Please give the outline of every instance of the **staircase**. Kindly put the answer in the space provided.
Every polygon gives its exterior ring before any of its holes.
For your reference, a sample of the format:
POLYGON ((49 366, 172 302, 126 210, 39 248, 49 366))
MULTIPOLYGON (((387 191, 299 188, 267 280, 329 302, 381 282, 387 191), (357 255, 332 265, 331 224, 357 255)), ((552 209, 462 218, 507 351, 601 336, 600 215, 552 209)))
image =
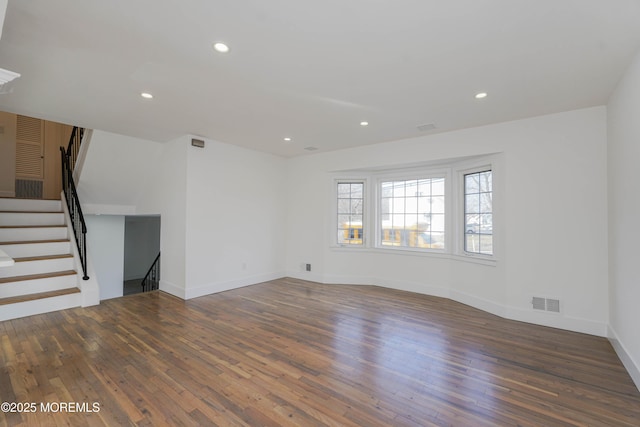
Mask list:
POLYGON ((82 306, 82 295, 78 285, 80 279, 75 269, 76 264, 61 201, 0 198, 0 249, 15 261, 14 266, 0 267, 0 321, 74 307, 82 306))

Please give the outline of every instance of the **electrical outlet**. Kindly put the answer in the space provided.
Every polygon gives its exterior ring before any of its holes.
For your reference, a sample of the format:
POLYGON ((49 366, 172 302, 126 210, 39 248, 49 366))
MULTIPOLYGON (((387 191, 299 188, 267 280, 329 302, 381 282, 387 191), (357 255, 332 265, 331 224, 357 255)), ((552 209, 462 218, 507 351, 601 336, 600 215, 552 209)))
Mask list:
POLYGON ((311 264, 309 263, 307 263, 305 267, 306 269, 306 271, 310 272, 311 270, 311 264))

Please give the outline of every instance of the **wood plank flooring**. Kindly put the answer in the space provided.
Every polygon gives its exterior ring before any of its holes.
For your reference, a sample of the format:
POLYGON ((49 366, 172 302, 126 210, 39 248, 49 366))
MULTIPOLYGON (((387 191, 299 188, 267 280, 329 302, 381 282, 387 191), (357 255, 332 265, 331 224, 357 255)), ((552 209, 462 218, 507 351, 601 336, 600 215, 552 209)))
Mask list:
POLYGON ((32 402, 38 405, 34 413, 0 412, 0 426, 71 425, 75 426, 126 425, 153 426, 177 425, 228 426, 640 426, 640 395, 606 339, 505 320, 449 300, 369 286, 322 285, 291 279, 282 279, 186 301, 156 291, 105 301, 101 305, 0 322, 0 402, 32 402), (75 412, 60 409, 61 402, 73 402, 75 412), (43 412, 41 402, 55 403, 43 412))

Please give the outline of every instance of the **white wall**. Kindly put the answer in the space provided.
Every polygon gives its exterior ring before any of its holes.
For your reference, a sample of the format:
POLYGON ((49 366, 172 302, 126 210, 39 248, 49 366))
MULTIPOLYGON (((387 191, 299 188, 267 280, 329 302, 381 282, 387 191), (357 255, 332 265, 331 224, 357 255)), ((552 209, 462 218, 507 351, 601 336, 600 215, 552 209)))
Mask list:
POLYGON ((87 227, 87 242, 88 254, 92 262, 100 290, 100 300, 108 299, 123 296, 124 256, 124 217, 107 215, 86 215, 85 220, 87 227))
POLYGON ((190 146, 191 136, 187 136, 162 144, 101 132, 94 132, 80 179, 81 199, 92 213, 115 213, 145 215, 159 215, 162 221, 160 244, 162 255, 160 289, 186 299, 194 297, 284 276, 286 193, 286 159, 206 139, 204 150, 190 146), (141 169, 136 166, 144 160, 150 163, 141 169))
POLYGON ((152 265, 156 258, 160 249, 160 239, 161 225, 159 216, 125 216, 125 223, 124 262, 124 280, 142 279, 152 265))
POLYGON ((160 215, 163 226, 161 230, 160 247, 163 254, 160 288, 184 299, 185 293, 185 237, 186 199, 186 143, 184 139, 161 143, 95 130, 87 149, 83 168, 78 183, 78 189, 84 212, 89 214, 148 215, 160 215))
POLYGON ((97 192, 91 196, 94 206, 129 206, 137 214, 162 215, 161 250, 163 255, 161 288, 185 299, 287 275, 332 283, 369 283, 450 297, 506 317, 605 336, 609 316, 607 256, 606 158, 606 108, 598 107, 412 139, 302 157, 288 160, 207 139, 205 149, 190 147, 190 135, 162 145, 106 133, 92 140, 80 185, 96 184, 97 192), (454 257, 405 256, 373 251, 355 253, 330 248, 330 175, 334 171, 395 166, 492 153, 498 153, 500 167, 496 172, 496 197, 502 200, 496 216, 496 241, 499 261, 493 266, 464 262, 454 257), (562 315, 534 312, 529 302, 532 295, 561 298, 562 315), (120 149, 128 149, 137 160, 148 159, 152 164, 138 181, 135 162, 129 159, 116 169, 98 165, 111 161, 118 166, 120 149), (301 272, 301 263, 312 263, 312 273, 301 272), (90 175, 86 184, 84 174, 99 166, 103 171, 90 175), (142 186, 127 183, 145 182, 142 186))
MULTIPOLYGON (((3 130, 0 133, 0 197, 15 197, 15 183, 16 167, 15 163, 16 155, 16 145, 17 115, 4 112, 0 112, 0 128, 3 130)), ((0 3, 0 12, 2 12, 2 6, 0 3)))
POLYGON ((186 197, 187 181, 187 141, 182 138, 161 145, 161 152, 153 170, 149 172, 149 178, 135 205, 136 213, 146 215, 160 215, 162 225, 160 238, 161 262, 161 274, 160 289, 182 298, 186 298, 186 219, 187 201, 186 197))
POLYGON ((638 54, 613 94, 608 105, 608 167, 609 239, 609 278, 611 287, 610 330, 610 338, 619 355, 640 389, 640 334, 637 329, 640 324, 640 312, 638 305, 640 298, 640 281, 638 272, 640 231, 638 225, 638 214, 640 210, 640 195, 638 174, 640 159, 640 54, 638 54))
POLYGON ((288 275, 330 283, 353 283, 376 284, 449 297, 510 318, 605 336, 608 317, 607 261, 606 153, 606 108, 593 108, 406 140, 290 159, 288 163, 288 181, 286 266, 288 275), (500 168, 496 170, 496 194, 501 200, 494 224, 498 248, 498 261, 494 267, 461 261, 457 258, 396 255, 373 250, 360 252, 330 248, 331 173, 335 171, 393 166, 499 152, 500 168), (533 311, 530 302, 532 295, 561 298, 562 315, 533 311), (312 273, 301 272, 303 263, 312 263, 312 273))
POLYGON ((123 215, 135 213, 135 206, 157 171, 159 159, 163 150, 163 144, 141 139, 102 131, 94 130, 90 139, 80 178, 78 182, 78 192, 85 213, 118 214, 123 215))
POLYGON ((284 276, 285 228, 284 214, 286 206, 285 159, 270 155, 206 139, 204 148, 188 146, 187 184, 186 255, 187 298, 198 296, 273 279, 284 276))

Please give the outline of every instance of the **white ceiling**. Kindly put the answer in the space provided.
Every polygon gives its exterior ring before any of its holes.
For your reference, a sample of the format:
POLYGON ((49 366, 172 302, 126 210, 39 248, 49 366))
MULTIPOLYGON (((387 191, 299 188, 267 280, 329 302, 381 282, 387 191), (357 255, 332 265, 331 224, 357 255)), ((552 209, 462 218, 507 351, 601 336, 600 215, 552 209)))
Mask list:
POLYGON ((231 1, 209 0, 9 0, 0 47, 0 67, 23 75, 12 83, 13 92, 0 95, 1 110, 164 142, 188 133, 288 157, 309 153, 304 147, 317 147, 319 152, 401 139, 415 136, 604 104, 640 45, 640 0, 239 0, 231 1), (225 41, 232 51, 221 55, 211 48, 214 41, 225 41), (435 124, 436 130, 419 131, 417 125, 435 124), (490 94, 483 101, 473 98, 481 90, 490 94), (152 92, 154 99, 145 101, 139 93, 152 92), (363 119, 371 123, 367 128, 358 125, 363 119))

